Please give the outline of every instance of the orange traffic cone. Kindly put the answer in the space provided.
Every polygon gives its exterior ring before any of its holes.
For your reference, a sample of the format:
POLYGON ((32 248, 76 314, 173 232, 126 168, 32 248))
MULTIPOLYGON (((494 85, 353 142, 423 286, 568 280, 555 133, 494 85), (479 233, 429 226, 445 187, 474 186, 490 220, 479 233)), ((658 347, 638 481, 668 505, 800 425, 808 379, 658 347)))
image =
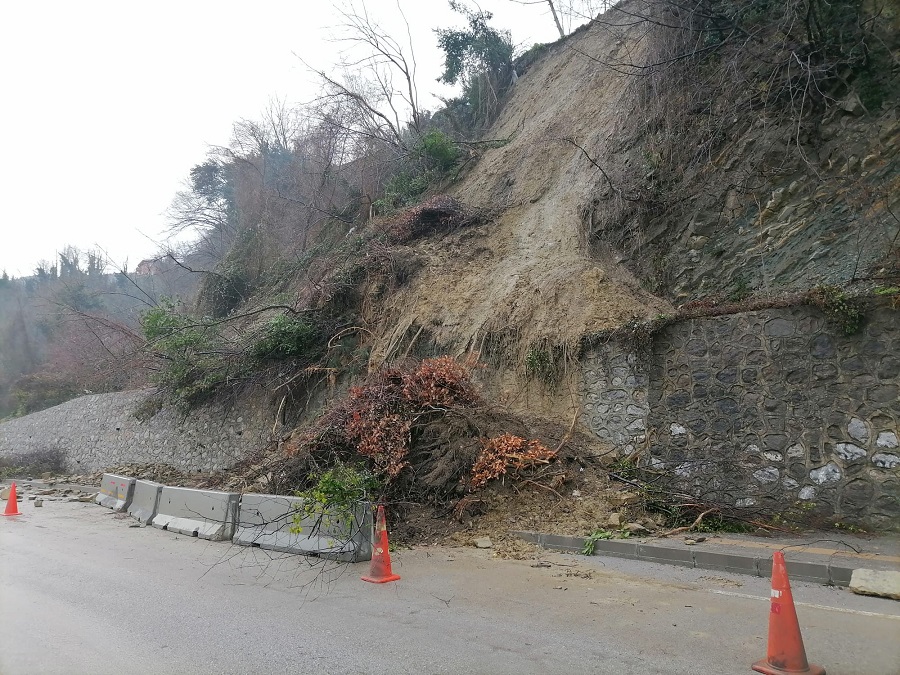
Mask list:
POLYGON ((769 630, 767 658, 751 665, 753 670, 769 675, 801 674, 816 675, 825 675, 825 670, 821 666, 808 664, 794 604, 783 553, 777 550, 773 556, 771 603, 769 619, 769 630))
POLYGON ((18 509, 17 500, 16 483, 13 482, 11 486, 7 505, 3 514, 5 516, 11 516, 22 515, 18 509))
POLYGON ((385 583, 399 580, 400 576, 392 573, 387 532, 385 522, 384 505, 378 505, 371 566, 369 575, 360 577, 365 581, 375 583, 385 583))

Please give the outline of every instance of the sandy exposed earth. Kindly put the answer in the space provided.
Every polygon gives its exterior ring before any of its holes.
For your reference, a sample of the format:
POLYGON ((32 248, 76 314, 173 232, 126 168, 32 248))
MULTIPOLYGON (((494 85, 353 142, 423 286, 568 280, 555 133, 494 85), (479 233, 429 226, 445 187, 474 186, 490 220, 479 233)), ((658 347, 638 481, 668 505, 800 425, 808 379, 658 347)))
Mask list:
POLYGON ((487 134, 488 139, 503 139, 501 146, 488 149, 448 192, 471 206, 501 210, 496 221, 417 244, 417 250, 428 263, 409 286, 387 301, 386 314, 393 317, 373 350, 375 362, 410 326, 425 326, 439 343, 455 346, 458 352, 480 351, 492 336, 503 335, 512 338, 509 346, 523 354, 529 345, 541 340, 572 346, 582 334, 620 325, 635 315, 645 318, 668 310, 668 304, 641 288, 633 276, 613 260, 600 261, 588 252, 584 214, 596 193, 608 189, 602 175, 567 138, 586 144, 588 136, 594 144, 614 130, 628 80, 611 77, 575 50, 581 44, 610 57, 623 47, 620 33, 598 26, 554 48, 557 52, 536 64, 519 80, 497 123, 487 134))

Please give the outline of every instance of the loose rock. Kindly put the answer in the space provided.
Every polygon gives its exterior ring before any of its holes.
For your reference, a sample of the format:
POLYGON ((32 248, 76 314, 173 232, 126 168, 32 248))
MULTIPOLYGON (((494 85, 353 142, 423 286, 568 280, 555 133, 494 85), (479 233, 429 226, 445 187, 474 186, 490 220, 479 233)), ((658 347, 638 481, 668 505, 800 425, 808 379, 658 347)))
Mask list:
POLYGON ((610 504, 614 506, 623 506, 637 504, 640 500, 639 495, 629 492, 622 492, 611 495, 609 499, 610 504))
POLYGON ((900 600, 900 572, 875 570, 861 568, 853 570, 849 587, 853 593, 883 597, 900 600))

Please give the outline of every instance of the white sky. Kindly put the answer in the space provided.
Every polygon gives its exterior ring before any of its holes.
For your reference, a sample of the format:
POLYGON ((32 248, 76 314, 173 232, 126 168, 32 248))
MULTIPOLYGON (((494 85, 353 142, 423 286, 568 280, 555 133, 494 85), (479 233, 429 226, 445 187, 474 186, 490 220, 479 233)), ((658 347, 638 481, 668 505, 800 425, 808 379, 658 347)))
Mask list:
MULTIPOLYGON (((118 265, 127 259, 130 270, 155 252, 166 224, 163 214, 192 167, 204 160, 209 145, 227 145, 234 120, 257 117, 274 96, 293 103, 307 100, 315 94, 314 81, 293 53, 324 69, 337 62, 339 46, 328 41, 340 21, 331 3, 306 0, 157 0, 151 3, 87 0, 24 0, 0 6, 0 127, 6 134, 4 158, 0 165, 0 269, 14 276, 30 275, 39 259, 53 260, 57 251, 69 244, 85 249, 100 245, 118 265)), ((463 18, 449 10, 447 0, 400 0, 412 31, 424 108, 437 107, 429 94, 442 91, 437 83, 442 61, 432 28, 463 25, 463 18)), ((495 12, 494 27, 510 29, 517 44, 553 41, 559 37, 545 5, 525 6, 506 0, 480 0, 481 8, 495 12)), ((394 36, 403 36, 394 0, 367 0, 366 7, 394 36)))

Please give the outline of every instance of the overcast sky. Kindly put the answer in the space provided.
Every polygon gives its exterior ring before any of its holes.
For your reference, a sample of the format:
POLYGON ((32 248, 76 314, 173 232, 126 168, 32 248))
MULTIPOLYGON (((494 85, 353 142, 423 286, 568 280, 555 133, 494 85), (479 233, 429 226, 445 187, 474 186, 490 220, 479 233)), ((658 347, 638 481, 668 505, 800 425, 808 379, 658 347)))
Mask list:
MULTIPOLYGON (((166 227, 164 212, 192 166, 202 162, 210 145, 227 145, 234 120, 256 118, 274 96, 293 103, 308 100, 316 93, 314 82, 295 54, 324 70, 339 61, 339 45, 329 41, 341 20, 331 3, 307 1, 158 0, 152 3, 106 2, 91 0, 3 2, 0 16, 0 84, 4 103, 0 108, 0 125, 6 136, 4 158, 0 165, 3 207, 0 211, 0 268, 15 276, 31 274, 38 259, 54 260, 56 251, 69 244, 85 249, 100 245, 118 265, 128 261, 129 270, 154 253, 166 227)), ((435 82, 443 63, 432 28, 463 24, 462 17, 450 11, 447 0, 399 0, 411 27, 424 105, 433 109, 437 102, 427 94, 448 92, 435 82)), ((515 42, 525 46, 559 37, 545 5, 524 6, 508 0, 480 0, 481 8, 495 12, 494 26, 511 29, 515 42)), ((396 36, 403 32, 395 0, 367 0, 366 9, 396 36)))

